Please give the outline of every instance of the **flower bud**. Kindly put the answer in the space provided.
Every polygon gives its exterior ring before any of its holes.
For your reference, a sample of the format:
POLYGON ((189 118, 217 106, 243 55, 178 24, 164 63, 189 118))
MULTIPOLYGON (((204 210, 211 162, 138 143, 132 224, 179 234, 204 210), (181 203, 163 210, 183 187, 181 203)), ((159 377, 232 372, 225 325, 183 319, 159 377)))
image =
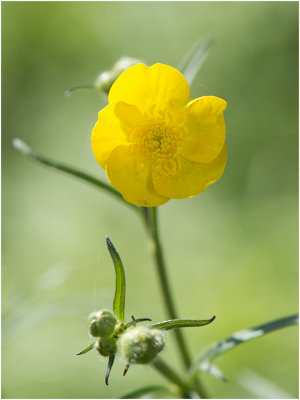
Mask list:
POLYGON ((108 310, 99 310, 101 311, 94 312, 90 314, 88 319, 89 329, 90 334, 95 337, 107 337, 112 335, 115 326, 117 321, 114 315, 108 310))
POLYGON ((111 87, 115 80, 116 80, 117 76, 113 71, 105 71, 101 73, 100 73, 96 79, 94 84, 95 88, 104 91, 107 95, 111 87))
POLYGON ((143 326, 128 329, 121 337, 121 349, 124 356, 128 363, 146 364, 152 361, 159 352, 163 349, 164 345, 163 336, 161 331, 154 329, 150 329, 143 326))
POLYGON ((125 70, 134 65, 142 62, 142 61, 134 58, 128 57, 126 56, 121 58, 114 64, 113 68, 109 71, 105 71, 99 74, 99 75, 96 79, 94 84, 95 88, 104 91, 107 95, 112 85, 115 81, 125 70))
POLYGON ((139 63, 142 63, 143 61, 138 59, 126 56, 122 56, 115 64, 114 63, 113 70, 117 75, 118 76, 122 73, 127 69, 139 63))
POLYGON ((100 337, 95 344, 95 347, 100 354, 105 357, 110 356, 115 354, 117 349, 116 342, 116 340, 112 337, 100 337))
POLYGON ((125 325, 122 323, 118 323, 115 327, 114 329, 113 336, 116 337, 120 336, 125 330, 125 325))

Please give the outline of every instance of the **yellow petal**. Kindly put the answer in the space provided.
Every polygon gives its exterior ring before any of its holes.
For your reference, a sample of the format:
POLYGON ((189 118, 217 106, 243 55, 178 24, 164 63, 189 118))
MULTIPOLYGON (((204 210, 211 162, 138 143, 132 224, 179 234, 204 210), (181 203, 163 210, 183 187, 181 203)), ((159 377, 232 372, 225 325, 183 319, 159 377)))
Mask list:
POLYGON ((189 86, 184 76, 179 71, 172 67, 164 64, 157 63, 150 67, 143 64, 138 64, 128 69, 118 77, 112 86, 109 93, 108 99, 110 103, 121 101, 138 106, 144 111, 150 108, 154 105, 161 110, 167 106, 171 99, 175 105, 180 105, 186 104, 189 100, 189 86))
POLYGON ((108 105, 102 110, 98 113, 98 120, 92 132, 91 142, 94 155, 99 164, 104 168, 106 167, 107 160, 110 154, 115 147, 119 145, 126 144, 127 142, 126 136, 124 132, 121 128, 119 119, 116 116, 114 112, 114 105, 108 105))
POLYGON ((115 114, 119 119, 120 121, 129 127, 133 127, 137 125, 143 120, 143 116, 142 114, 136 106, 122 102, 117 102, 115 105, 115 114))
POLYGON ((163 196, 161 196, 154 190, 151 178, 151 165, 144 160, 141 156, 133 154, 133 145, 128 146, 119 146, 115 148, 108 159, 106 171, 110 183, 123 195, 124 199, 130 203, 140 206, 148 207, 157 206, 165 203, 170 199, 163 196))
POLYGON ((201 164, 189 161, 180 156, 178 159, 179 167, 175 174, 169 174, 161 173, 159 169, 154 169, 152 174, 153 184, 156 191, 162 196, 173 198, 185 198, 194 196, 205 190, 207 186, 213 183, 220 178, 224 170, 226 162, 227 154, 226 146, 225 145, 217 158, 210 163, 201 164))
POLYGON ((186 109, 187 113, 185 122, 186 134, 183 138, 181 145, 180 153, 188 160, 203 163, 209 163, 215 159, 222 149, 225 141, 225 124, 223 114, 227 104, 225 100, 212 96, 206 96, 194 100, 189 103, 186 109))

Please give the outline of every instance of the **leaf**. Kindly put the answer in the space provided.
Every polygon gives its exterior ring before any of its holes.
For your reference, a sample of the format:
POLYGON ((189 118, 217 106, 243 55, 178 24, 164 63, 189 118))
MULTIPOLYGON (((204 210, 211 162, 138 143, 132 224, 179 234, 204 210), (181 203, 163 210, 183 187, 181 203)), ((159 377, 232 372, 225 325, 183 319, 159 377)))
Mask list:
POLYGON ((107 245, 109 251, 115 268, 116 280, 115 295, 113 303, 113 310, 118 319, 122 322, 124 322, 125 297, 125 290, 126 286, 125 281, 125 273, 121 259, 115 248, 107 235, 105 238, 107 245))
POLYGON ((209 374, 214 376, 224 382, 225 382, 229 381, 227 379, 219 368, 212 364, 208 362, 203 362, 199 367, 198 371, 209 373, 209 374))
POLYGON ((135 319, 132 315, 133 320, 126 324, 126 329, 127 329, 132 326, 135 326, 136 324, 136 323, 148 321, 152 321, 151 320, 150 318, 143 318, 135 319))
POLYGON ((149 325, 150 330, 151 329, 156 329, 167 330, 186 327, 197 327, 206 325, 212 322, 215 318, 215 316, 208 320, 199 320, 179 319, 169 320, 156 323, 149 325))
POLYGON ((93 349, 95 343, 93 343, 80 352, 75 355, 80 355, 84 354, 93 349))
MULTIPOLYGON (((206 368, 205 366, 206 364, 211 365, 210 361, 220 355, 244 342, 260 337, 268 333, 278 329, 297 324, 299 323, 299 318, 298 314, 272 321, 249 329, 239 331, 235 333, 231 336, 225 339, 218 342, 212 344, 208 349, 203 352, 200 356, 192 365, 188 373, 191 378, 195 376, 196 372, 207 369, 205 372, 211 373, 211 371, 215 371, 211 368, 206 368)), ((213 372, 212 375, 217 376, 213 372)))
POLYGON ((239 370, 235 377, 235 382, 250 394, 252 399, 292 399, 297 397, 297 395, 293 395, 282 388, 275 382, 268 379, 267 377, 257 373, 252 370, 243 368, 243 370, 239 370))
POLYGON ((20 152, 23 155, 39 163, 55 169, 66 173, 89 183, 107 192, 133 209, 140 212, 139 208, 132 204, 127 202, 123 199, 122 195, 111 186, 92 176, 84 172, 74 168, 58 162, 49 159, 38 153, 34 151, 21 140, 15 137, 12 142, 14 148, 20 152))
POLYGON ((143 397, 148 395, 149 396, 154 394, 156 393, 169 391, 168 390, 166 387, 157 385, 153 385, 149 386, 146 386, 136 390, 130 392, 120 397, 122 399, 128 399, 143 398, 143 397))
POLYGON ((211 48, 213 44, 213 40, 208 37, 206 38, 201 38, 196 41, 189 50, 183 58, 178 67, 178 68, 183 74, 187 80, 190 86, 191 86, 196 76, 207 57, 211 48))
POLYGON ((115 357, 115 355, 110 355, 112 356, 109 356, 108 364, 106 373, 105 378, 105 383, 108 387, 108 381, 112 367, 114 363, 115 357))

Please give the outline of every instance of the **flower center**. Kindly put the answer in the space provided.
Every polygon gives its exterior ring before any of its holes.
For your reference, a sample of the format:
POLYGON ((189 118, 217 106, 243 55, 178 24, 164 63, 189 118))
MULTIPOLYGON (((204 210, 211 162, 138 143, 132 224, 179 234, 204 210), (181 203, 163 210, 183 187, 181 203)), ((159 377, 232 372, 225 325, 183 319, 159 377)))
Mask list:
POLYGON ((150 120, 136 128, 131 136, 131 140, 135 145, 135 152, 145 157, 145 160, 152 161, 154 165, 161 162, 162 160, 173 159, 177 152, 179 143, 181 138, 180 129, 170 123, 166 123, 162 118, 158 119, 150 120))

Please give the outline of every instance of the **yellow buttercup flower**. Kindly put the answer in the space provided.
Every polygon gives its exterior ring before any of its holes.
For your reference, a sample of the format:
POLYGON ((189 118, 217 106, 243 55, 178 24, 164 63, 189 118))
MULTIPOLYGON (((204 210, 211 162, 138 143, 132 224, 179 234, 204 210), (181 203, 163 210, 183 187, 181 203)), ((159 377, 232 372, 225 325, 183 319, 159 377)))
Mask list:
POLYGON ((190 98, 189 86, 184 76, 173 67, 162 64, 156 64, 150 67, 143 64, 138 64, 124 71, 111 87, 108 97, 109 104, 98 115, 98 120, 92 132, 92 147, 96 160, 105 170, 110 183, 122 194, 125 200, 136 205, 150 207, 165 204, 170 198, 180 199, 194 196, 205 190, 207 186, 218 180, 221 176, 225 167, 227 153, 225 143, 225 125, 223 114, 227 104, 224 100, 213 96, 205 96, 194 100, 190 98))

